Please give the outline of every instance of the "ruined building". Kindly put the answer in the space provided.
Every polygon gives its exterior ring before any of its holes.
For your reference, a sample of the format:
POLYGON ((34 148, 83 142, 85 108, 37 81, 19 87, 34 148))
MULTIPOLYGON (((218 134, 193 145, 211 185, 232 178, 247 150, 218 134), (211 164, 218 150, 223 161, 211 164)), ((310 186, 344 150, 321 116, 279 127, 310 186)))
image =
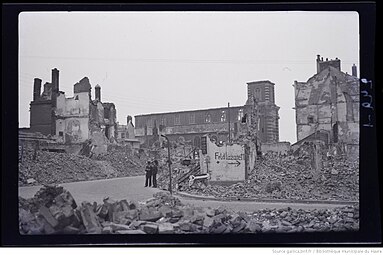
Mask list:
POLYGON ((128 144, 132 146, 134 148, 139 148, 140 143, 138 139, 136 139, 135 134, 134 126, 132 121, 132 117, 131 116, 127 116, 127 124, 125 125, 117 122, 117 135, 116 139, 118 143, 123 144, 128 144))
POLYGON ((244 106, 225 107, 206 109, 163 113, 149 114, 135 116, 135 133, 140 142, 148 146, 155 142, 161 134, 167 135, 170 140, 182 140, 191 142, 193 146, 200 147, 201 137, 208 133, 214 140, 227 141, 229 136, 229 122, 230 124, 230 138, 236 138, 250 123, 257 125, 259 142, 266 143, 279 141, 278 113, 279 107, 275 105, 274 83, 267 81, 247 82, 248 89, 247 102, 244 106), (256 117, 250 118, 254 108, 257 108, 256 117))
POLYGON ((296 114, 297 136, 298 142, 313 138, 315 136, 328 143, 341 143, 346 145, 346 150, 357 150, 359 145, 359 80, 357 77, 356 65, 352 66, 352 76, 341 71, 341 63, 340 59, 330 60, 324 60, 317 54, 316 65, 317 63, 317 73, 305 82, 299 82, 295 81, 294 85, 295 93, 295 106, 296 114))
POLYGON ((98 84, 95 88, 95 100, 91 99, 91 84, 86 76, 74 85, 74 96, 69 98, 65 97, 65 92, 59 91, 59 70, 53 68, 52 73, 52 82, 45 82, 43 91, 41 94, 41 79, 35 78, 34 83, 33 101, 30 104, 30 132, 39 132, 45 135, 50 135, 57 138, 58 142, 69 143, 81 143, 89 139, 108 139, 112 141, 115 137, 117 128, 116 119, 116 109, 114 103, 101 103, 101 88, 98 84))
POLYGON ((279 116, 278 112, 280 108, 275 103, 275 97, 274 88, 275 84, 267 80, 265 81, 248 82, 248 98, 246 104, 249 106, 254 104, 257 109, 258 121, 256 121, 257 124, 258 136, 261 142, 264 143, 279 142, 279 116))

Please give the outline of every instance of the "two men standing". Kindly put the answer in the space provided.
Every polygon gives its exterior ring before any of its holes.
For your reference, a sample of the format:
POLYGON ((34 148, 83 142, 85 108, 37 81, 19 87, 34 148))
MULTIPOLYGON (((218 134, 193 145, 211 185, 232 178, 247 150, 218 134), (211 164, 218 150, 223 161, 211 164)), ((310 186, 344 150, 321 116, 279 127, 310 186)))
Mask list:
POLYGON ((157 186, 157 181, 156 177, 158 170, 158 161, 156 160, 152 161, 154 162, 148 161, 145 170, 146 174, 145 187, 146 187, 149 185, 150 188, 152 185, 152 179, 153 181, 153 187, 156 188, 157 186))

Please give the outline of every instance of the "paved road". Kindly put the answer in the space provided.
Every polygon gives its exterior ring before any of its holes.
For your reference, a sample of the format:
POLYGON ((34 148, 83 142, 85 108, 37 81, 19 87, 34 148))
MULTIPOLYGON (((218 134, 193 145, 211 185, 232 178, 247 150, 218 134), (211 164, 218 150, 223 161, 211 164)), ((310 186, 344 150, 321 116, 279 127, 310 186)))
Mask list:
MULTIPOLYGON (((87 201, 91 202, 95 201, 98 203, 102 202, 103 198, 107 196, 117 200, 125 199, 129 200, 142 201, 150 198, 159 190, 154 188, 144 187, 145 180, 145 176, 135 176, 133 177, 117 178, 102 180, 86 181, 60 184, 70 192, 77 202, 87 201)), ((19 187, 19 196, 26 198, 33 197, 36 192, 42 187, 40 186, 35 186, 31 187, 19 187)))
MULTIPOLYGON (((117 178, 112 179, 88 181, 61 184, 62 186, 70 192, 78 203, 85 201, 101 203, 104 197, 108 196, 117 200, 125 199, 129 200, 142 201, 151 198, 153 194, 161 190, 154 188, 144 187, 145 176, 137 176, 133 177, 117 178)), ((230 202, 195 199, 178 196, 183 203, 189 203, 197 206, 210 207, 215 208, 221 206, 237 211, 247 211, 251 212, 257 210, 267 208, 284 208, 289 207, 299 209, 315 209, 313 208, 324 209, 338 207, 340 205, 328 204, 310 204, 288 203, 268 203, 264 202, 234 201, 230 202)), ((32 197, 42 186, 36 186, 32 187, 19 187, 19 196, 26 198, 32 197)))

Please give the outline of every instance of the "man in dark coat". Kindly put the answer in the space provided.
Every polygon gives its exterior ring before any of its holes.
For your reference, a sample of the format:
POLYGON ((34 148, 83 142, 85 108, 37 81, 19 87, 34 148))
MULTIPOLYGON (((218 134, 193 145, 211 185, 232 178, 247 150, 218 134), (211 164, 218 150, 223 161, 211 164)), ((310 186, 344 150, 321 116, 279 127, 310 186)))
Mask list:
POLYGON ((152 182, 151 184, 152 168, 151 163, 152 162, 148 161, 145 169, 146 174, 145 187, 148 187, 148 183, 150 188, 151 186, 152 182))
POLYGON ((152 164, 152 173, 153 183, 153 187, 156 188, 157 186, 157 181, 156 177, 158 170, 158 161, 156 160, 154 160, 152 164))

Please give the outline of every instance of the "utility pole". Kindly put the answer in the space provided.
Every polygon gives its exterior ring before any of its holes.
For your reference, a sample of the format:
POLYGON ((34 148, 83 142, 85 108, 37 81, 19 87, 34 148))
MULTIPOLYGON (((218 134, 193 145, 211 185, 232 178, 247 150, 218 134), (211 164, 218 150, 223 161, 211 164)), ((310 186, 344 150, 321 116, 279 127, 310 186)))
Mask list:
POLYGON ((160 135, 165 138, 167 142, 168 152, 168 160, 169 176, 169 189, 171 196, 172 194, 172 177, 171 168, 170 151, 170 143, 168 137, 162 134, 160 135))
POLYGON ((227 113, 228 119, 228 141, 229 143, 231 142, 231 138, 230 123, 230 104, 228 101, 228 115, 227 113))

